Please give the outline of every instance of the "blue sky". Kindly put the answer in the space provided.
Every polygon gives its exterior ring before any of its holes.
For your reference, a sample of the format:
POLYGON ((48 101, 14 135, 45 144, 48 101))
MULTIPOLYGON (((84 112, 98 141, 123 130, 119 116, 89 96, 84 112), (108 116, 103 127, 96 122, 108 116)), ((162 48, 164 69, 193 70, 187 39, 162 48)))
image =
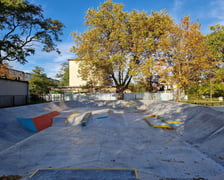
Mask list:
MULTIPOLYGON (((62 42, 58 43, 58 46, 61 51, 61 55, 56 54, 55 52, 47 53, 40 51, 40 48, 37 47, 36 54, 27 58, 28 62, 24 65, 14 62, 11 64, 13 68, 27 72, 31 72, 34 66, 39 66, 44 68, 46 73, 50 77, 55 78, 55 74, 59 72, 60 64, 67 61, 67 59, 76 57, 75 55, 69 51, 74 44, 71 36, 70 35, 72 31, 84 32, 88 28, 84 26, 84 20, 85 12, 92 7, 96 8, 106 0, 30 0, 28 1, 37 5, 41 5, 44 11, 45 17, 49 17, 60 20, 61 22, 65 24, 64 34, 61 38, 62 42)), ((144 10, 150 14, 151 10, 156 11, 166 8, 171 17, 175 19, 176 22, 180 22, 184 15, 190 15, 192 21, 196 22, 197 17, 199 19, 199 23, 201 23, 201 32, 205 34, 209 33, 209 25, 216 24, 224 24, 224 0, 113 0, 114 2, 119 3, 123 3, 124 7, 124 11, 132 11, 132 9, 136 9, 140 11, 144 10)))

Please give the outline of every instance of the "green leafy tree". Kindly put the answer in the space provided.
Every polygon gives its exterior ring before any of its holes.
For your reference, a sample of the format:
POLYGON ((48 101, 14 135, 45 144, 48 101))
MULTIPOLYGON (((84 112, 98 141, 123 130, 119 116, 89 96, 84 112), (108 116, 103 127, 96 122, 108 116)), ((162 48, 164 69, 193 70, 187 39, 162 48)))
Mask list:
POLYGON ((130 88, 131 92, 135 92, 136 91, 135 88, 135 84, 131 82, 129 85, 129 90, 130 88))
POLYGON ((214 96, 217 97, 221 96, 224 97, 224 67, 216 69, 215 73, 214 74, 213 88, 214 90, 214 96))
POLYGON ((91 74, 96 79, 100 79, 100 77, 105 77, 109 74, 113 80, 119 95, 118 99, 123 99, 124 95, 123 93, 133 78, 137 79, 144 75, 145 76, 153 75, 151 69, 156 63, 153 64, 153 55, 158 48, 159 50, 159 43, 163 48, 162 42, 167 36, 167 31, 173 22, 169 15, 165 11, 157 12, 152 12, 152 15, 148 16, 145 11, 139 12, 134 10, 130 13, 123 11, 123 5, 121 4, 113 3, 112 0, 108 0, 96 9, 92 8, 87 11, 85 19, 86 19, 85 24, 88 28, 86 32, 79 34, 73 31, 72 35, 75 41, 75 46, 73 46, 72 51, 77 55, 77 59, 81 59, 80 68, 80 73, 82 77, 87 79, 91 74))
POLYGON ((207 41, 210 49, 213 53, 216 58, 216 60, 221 62, 224 63, 224 25, 221 25, 218 24, 210 26, 211 33, 207 35, 207 41))
POLYGON ((146 91, 146 84, 144 80, 141 80, 135 84, 136 93, 137 92, 142 93, 146 91))
MULTIPOLYGON (((217 25, 212 25, 211 24, 210 29, 212 32, 207 35, 206 37, 209 48, 209 49, 213 54, 215 58, 215 62, 216 66, 213 70, 214 76, 212 83, 212 94, 217 97, 220 96, 224 96, 224 25, 216 24, 217 25)), ((209 87, 209 82, 207 82, 207 87, 209 87)))
POLYGON ((47 94, 51 88, 52 87, 56 87, 57 85, 55 81, 50 78, 48 78, 46 74, 44 72, 44 68, 36 66, 35 65, 35 69, 32 70, 31 77, 29 81, 29 88, 31 96, 31 97, 36 98, 40 97, 43 94, 47 94))
POLYGON ((60 72, 57 74, 56 75, 57 78, 60 78, 60 82, 59 85, 62 86, 69 86, 69 65, 66 61, 65 63, 62 63, 61 66, 60 72))
POLYGON ((45 18, 42 10, 40 6, 34 5, 27 1, 19 0, 0 0, 0 32, 1 30, 0 39, 0 64, 3 64, 3 61, 17 61, 23 64, 27 62, 26 57, 31 55, 35 53, 35 48, 32 46, 34 41, 43 44, 42 50, 47 52, 54 51, 60 52, 56 46, 55 42, 60 41, 59 36, 62 35, 62 31, 64 26, 60 21, 49 18, 45 18))

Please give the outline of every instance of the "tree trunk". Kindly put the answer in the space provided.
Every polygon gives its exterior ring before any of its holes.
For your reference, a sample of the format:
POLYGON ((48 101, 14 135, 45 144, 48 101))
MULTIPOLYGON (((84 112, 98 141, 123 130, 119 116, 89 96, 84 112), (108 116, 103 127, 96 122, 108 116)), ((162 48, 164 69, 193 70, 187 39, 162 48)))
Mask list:
POLYGON ((116 93, 118 93, 118 100, 123 100, 124 98, 124 90, 127 89, 131 81, 132 77, 133 76, 126 75, 126 76, 123 82, 121 82, 120 78, 118 82, 114 75, 113 73, 112 76, 112 77, 116 85, 116 93))
POLYGON ((124 98, 124 87, 117 87, 118 99, 119 100, 123 100, 124 98))
POLYGON ((149 92, 153 92, 153 87, 152 82, 153 84, 152 80, 153 76, 149 76, 147 79, 147 89, 145 89, 149 92))
POLYGON ((179 87, 177 90, 177 99, 179 103, 181 100, 181 89, 179 87))
POLYGON ((118 100, 124 100, 124 95, 123 91, 120 91, 118 94, 118 100))

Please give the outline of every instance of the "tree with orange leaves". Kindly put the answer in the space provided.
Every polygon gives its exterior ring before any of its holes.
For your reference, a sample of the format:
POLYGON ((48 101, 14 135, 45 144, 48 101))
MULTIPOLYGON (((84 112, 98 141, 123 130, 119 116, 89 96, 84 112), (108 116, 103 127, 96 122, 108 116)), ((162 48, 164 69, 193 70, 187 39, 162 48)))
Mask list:
POLYGON ((9 64, 7 63, 2 63, 4 64, 0 64, 0 78, 4 78, 11 79, 11 77, 9 71, 9 64))
POLYGON ((214 65, 213 57, 208 47, 205 39, 200 31, 201 25, 197 22, 193 24, 190 20, 190 16, 185 16, 179 25, 174 26, 173 31, 170 37, 169 57, 167 61, 170 72, 167 79, 177 86, 177 98, 179 102, 180 100, 181 89, 185 88, 190 84, 198 84, 203 75, 209 72, 215 64, 214 65))
POLYGON ((113 81, 117 90, 119 99, 124 99, 124 91, 129 85, 132 79, 139 79, 144 76, 148 77, 152 76, 156 70, 153 66, 160 65, 154 57, 154 54, 165 44, 163 40, 168 37, 167 32, 173 21, 165 10, 158 12, 153 12, 149 15, 143 11, 140 12, 135 10, 131 12, 124 12, 122 4, 115 3, 111 0, 108 0, 96 9, 92 8, 87 11, 85 19, 86 19, 85 24, 88 28, 86 32, 78 34, 77 32, 73 32, 72 34, 75 44, 71 50, 76 54, 78 60, 82 60, 79 67, 80 69, 80 74, 84 80, 89 80, 90 74, 97 80, 102 79, 102 77, 110 77, 113 81))

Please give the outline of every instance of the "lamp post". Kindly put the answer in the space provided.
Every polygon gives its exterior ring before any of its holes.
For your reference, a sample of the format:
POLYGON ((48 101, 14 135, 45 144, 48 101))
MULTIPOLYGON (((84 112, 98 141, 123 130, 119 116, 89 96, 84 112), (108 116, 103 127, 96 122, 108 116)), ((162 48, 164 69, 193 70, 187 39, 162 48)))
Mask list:
POLYGON ((212 103, 212 82, 210 77, 210 100, 212 103))

